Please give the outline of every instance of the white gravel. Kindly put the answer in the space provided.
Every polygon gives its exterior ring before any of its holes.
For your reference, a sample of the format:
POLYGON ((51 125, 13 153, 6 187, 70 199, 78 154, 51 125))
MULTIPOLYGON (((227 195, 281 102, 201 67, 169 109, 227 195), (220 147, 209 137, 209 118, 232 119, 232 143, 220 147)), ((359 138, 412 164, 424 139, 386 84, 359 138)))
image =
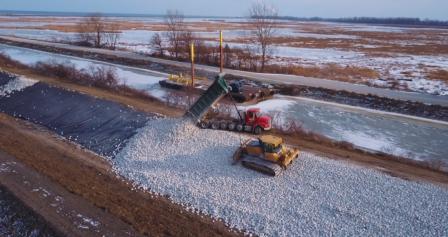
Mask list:
POLYGON ((0 97, 7 97, 13 93, 19 91, 20 91, 30 86, 32 86, 38 82, 37 80, 34 80, 23 77, 18 77, 14 79, 9 81, 7 84, 0 86, 0 97))
POLYGON ((376 171, 325 158, 309 153, 303 152, 298 160, 285 172, 280 176, 273 178, 246 169, 239 165, 231 166, 231 157, 239 143, 240 136, 222 131, 201 130, 190 124, 174 119, 156 119, 148 122, 118 155, 113 162, 118 173, 132 180, 139 186, 158 194, 169 196, 175 202, 184 205, 191 210, 198 210, 215 218, 223 220, 231 226, 249 233, 255 233, 262 236, 326 236, 331 235, 342 236, 351 235, 384 236, 448 236, 448 190, 431 184, 412 182, 392 177, 376 171))

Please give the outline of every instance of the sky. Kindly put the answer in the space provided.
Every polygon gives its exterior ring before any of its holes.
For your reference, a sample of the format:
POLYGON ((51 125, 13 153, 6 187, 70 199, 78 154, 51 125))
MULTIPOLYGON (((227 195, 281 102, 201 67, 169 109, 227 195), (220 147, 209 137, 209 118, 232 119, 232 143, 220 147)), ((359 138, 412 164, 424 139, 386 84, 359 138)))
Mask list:
MULTIPOLYGON (((255 0, 223 0, 219 1, 213 0, 0 0, 0 10, 46 11, 79 12, 126 13, 149 14, 164 14, 167 9, 177 9, 182 11, 186 15, 209 16, 244 16, 248 15, 248 8, 255 0)), ((358 16, 381 17, 416 17, 443 20, 448 20, 448 0, 267 0, 265 1, 273 5, 278 9, 279 15, 285 16, 310 17, 316 16, 323 17, 351 17, 358 16)))

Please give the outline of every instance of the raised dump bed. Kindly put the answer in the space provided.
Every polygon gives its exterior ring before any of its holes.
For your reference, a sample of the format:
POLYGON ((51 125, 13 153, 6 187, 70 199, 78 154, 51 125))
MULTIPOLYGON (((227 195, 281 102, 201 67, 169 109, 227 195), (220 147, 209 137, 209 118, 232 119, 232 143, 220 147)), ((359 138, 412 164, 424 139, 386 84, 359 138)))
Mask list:
POLYGON ((200 120, 207 111, 211 107, 216 103, 229 92, 228 86, 224 78, 224 74, 220 74, 211 85, 197 100, 189 109, 185 114, 185 117, 191 118, 195 120, 200 120))

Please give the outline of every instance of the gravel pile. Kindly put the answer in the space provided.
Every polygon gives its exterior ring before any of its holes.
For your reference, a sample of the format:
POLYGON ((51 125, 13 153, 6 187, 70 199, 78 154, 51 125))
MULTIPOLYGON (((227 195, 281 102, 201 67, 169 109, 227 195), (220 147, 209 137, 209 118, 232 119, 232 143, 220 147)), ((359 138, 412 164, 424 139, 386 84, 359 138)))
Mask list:
POLYGON ((310 153, 303 152, 298 160, 285 172, 275 179, 244 168, 240 165, 231 166, 231 158, 240 141, 240 136, 222 131, 202 130, 187 122, 177 119, 156 119, 148 122, 117 156, 113 164, 118 173, 134 181, 136 185, 161 195, 167 195, 175 202, 184 205, 187 209, 199 211, 226 222, 231 226, 249 233, 254 233, 265 236, 338 235, 372 235, 376 236, 389 235, 412 236, 448 236, 448 190, 434 185, 406 181, 383 174, 376 171, 355 166, 339 161, 330 160, 310 153))
POLYGON ((0 85, 0 97, 7 97, 11 95, 12 93, 23 90, 24 89, 37 83, 38 81, 30 79, 23 77, 18 77, 16 78, 8 81, 6 84, 0 85))

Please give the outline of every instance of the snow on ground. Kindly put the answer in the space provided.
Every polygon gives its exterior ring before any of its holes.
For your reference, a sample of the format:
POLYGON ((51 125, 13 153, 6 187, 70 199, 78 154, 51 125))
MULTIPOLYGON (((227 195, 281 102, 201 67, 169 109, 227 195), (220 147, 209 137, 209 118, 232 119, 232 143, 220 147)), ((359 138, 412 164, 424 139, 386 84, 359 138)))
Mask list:
MULTIPOLYGON (((305 38, 322 39, 357 39, 360 37, 353 35, 335 34, 326 34, 314 33, 310 33, 299 31, 295 31, 297 32, 293 35, 296 36, 305 38)), ((291 35, 287 35, 285 36, 289 36, 291 35)))
MULTIPOLYGON (((369 68, 380 73, 380 79, 389 83, 373 80, 373 85, 381 86, 389 88, 394 86, 398 81, 401 89, 440 95, 448 95, 448 84, 443 81, 426 79, 426 69, 447 69, 448 55, 427 55, 423 56, 386 53, 385 57, 366 55, 357 51, 361 48, 373 48, 383 44, 383 41, 370 40, 370 44, 357 45, 357 49, 349 50, 343 50, 332 48, 301 48, 279 45, 274 48, 274 59, 269 63, 273 64, 286 65, 292 64, 314 67, 332 63, 342 66, 351 66, 369 68), (395 71, 389 67, 396 67, 395 71), (411 82, 402 82, 406 80, 411 82)), ((133 29, 123 31, 117 47, 140 53, 153 53, 149 44, 151 37, 157 32, 164 36, 163 32, 148 30, 133 29)), ((49 30, 24 29, 0 29, 0 35, 15 35, 20 37, 53 41, 64 41, 76 39, 76 34, 49 30)), ((341 34, 321 34, 314 32, 309 32, 285 21, 283 26, 276 30, 276 36, 284 36, 303 37, 319 39, 355 39, 358 37, 351 33, 341 34)), ((331 23, 318 23, 323 27, 339 28, 343 30, 394 33, 403 33, 415 31, 417 29, 361 24, 331 23)), ((250 36, 251 31, 245 29, 240 30, 224 30, 224 36, 227 40, 250 36)), ((202 29, 198 26, 191 29, 200 37, 211 38, 218 38, 218 32, 207 29, 202 29)), ((164 18, 125 18, 115 17, 110 20, 122 20, 149 23, 162 22, 164 18)), ((208 22, 219 21, 232 22, 228 19, 188 18, 186 22, 208 22)), ((411 42, 405 41, 387 42, 399 45, 416 45, 427 44, 423 38, 411 42)), ((244 47, 247 45, 240 43, 228 43, 233 47, 244 47)), ((218 44, 218 40, 206 42, 214 45, 218 44)), ((62 18, 57 23, 67 23, 66 19, 62 18)), ((16 23, 19 27, 21 22, 8 22, 8 24, 16 23)), ((247 19, 240 19, 237 21, 244 21, 247 19)))
POLYGON ((24 64, 31 65, 40 62, 52 62, 72 64, 79 70, 88 70, 92 67, 110 67, 114 69, 117 76, 121 81, 121 83, 136 89, 143 90, 160 99, 164 99, 166 95, 165 91, 161 89, 158 83, 161 80, 166 79, 167 75, 163 73, 142 69, 132 68, 125 66, 85 59, 57 54, 49 53, 30 49, 7 46, 0 45, 0 51, 6 54, 12 58, 24 64))
POLYGON ((0 87, 0 97, 7 97, 12 94, 18 91, 20 91, 30 86, 32 86, 38 82, 37 80, 34 80, 23 77, 18 77, 16 78, 11 80, 7 83, 1 86, 0 87))
POLYGON ((274 178, 244 168, 240 165, 231 166, 232 154, 240 143, 241 136, 223 131, 202 130, 193 125, 177 119, 156 119, 148 122, 118 155, 113 162, 117 172, 133 181, 139 186, 161 195, 167 195, 175 202, 183 205, 189 209, 203 212, 215 218, 220 218, 232 227, 265 236, 335 235, 340 236, 353 235, 446 236, 448 232, 448 193, 446 189, 429 184, 411 182, 389 176, 370 169, 355 166, 339 161, 330 160, 307 152, 302 152, 298 160, 283 174, 274 178))
POLYGON ((262 110, 260 111, 269 112, 275 112, 280 111, 280 112, 284 111, 290 106, 296 102, 288 100, 282 99, 270 99, 268 100, 262 101, 256 104, 257 105, 242 106, 238 106, 239 109, 259 108, 262 110))
POLYGON ((0 35, 14 36, 19 37, 25 38, 32 39, 47 41, 65 41, 74 39, 76 34, 75 33, 63 32, 52 30, 47 30, 27 29, 0 29, 0 35))
POLYGON ((434 161, 440 161, 447 170, 448 168, 448 150, 444 149, 448 144, 448 127, 445 125, 439 125, 427 122, 410 120, 403 117, 389 116, 385 116, 377 113, 373 113, 344 106, 337 106, 315 101, 305 100, 299 97, 295 97, 276 95, 273 99, 261 102, 257 104, 248 106, 239 106, 242 110, 253 107, 257 107, 261 109, 262 113, 270 115, 273 119, 273 126, 286 126, 293 121, 298 125, 302 125, 303 129, 317 133, 338 141, 344 141, 349 142, 359 147, 416 160, 429 162, 434 161))

